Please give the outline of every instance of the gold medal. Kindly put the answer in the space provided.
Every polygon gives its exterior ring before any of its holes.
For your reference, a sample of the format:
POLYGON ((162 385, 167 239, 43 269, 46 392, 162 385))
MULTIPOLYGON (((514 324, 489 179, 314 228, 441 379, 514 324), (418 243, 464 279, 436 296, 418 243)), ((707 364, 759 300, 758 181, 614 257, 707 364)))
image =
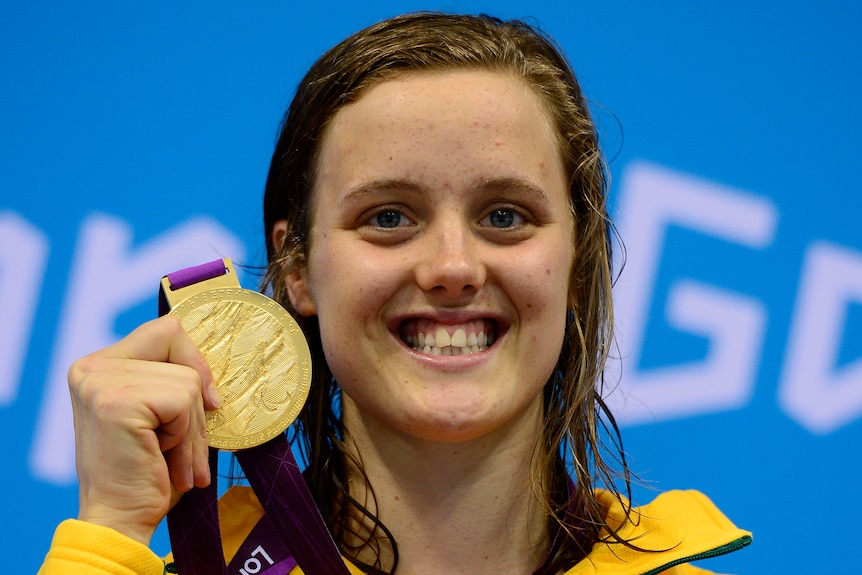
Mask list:
POLYGON ((172 289, 167 275, 162 281, 162 289, 171 310, 201 350, 212 370, 223 404, 218 410, 206 412, 206 424, 209 445, 219 449, 233 451, 257 446, 280 434, 295 420, 307 399, 311 377, 311 361, 308 345, 298 325, 286 310, 273 300, 257 292, 241 288, 229 259, 224 259, 226 274, 177 289, 172 289))

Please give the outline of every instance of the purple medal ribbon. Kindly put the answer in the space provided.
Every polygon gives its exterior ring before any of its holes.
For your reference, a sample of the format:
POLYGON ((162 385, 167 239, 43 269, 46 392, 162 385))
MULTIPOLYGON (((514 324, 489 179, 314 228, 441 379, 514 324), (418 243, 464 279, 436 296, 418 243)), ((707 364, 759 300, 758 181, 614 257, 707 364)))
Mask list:
MULTIPOLYGON (((297 563, 306 575, 350 575, 347 568, 303 478, 284 434, 280 434, 268 442, 254 448, 236 452, 236 456, 266 513, 253 529, 228 566, 225 562, 218 517, 217 470, 218 450, 211 447, 209 456, 212 482, 208 488, 195 488, 185 494, 168 514, 168 526, 177 574, 186 575, 286 575, 297 563)), ((218 260, 167 274, 173 290, 223 275, 226 271, 223 260, 218 260)), ((159 316, 170 311, 164 293, 159 294, 159 316)))

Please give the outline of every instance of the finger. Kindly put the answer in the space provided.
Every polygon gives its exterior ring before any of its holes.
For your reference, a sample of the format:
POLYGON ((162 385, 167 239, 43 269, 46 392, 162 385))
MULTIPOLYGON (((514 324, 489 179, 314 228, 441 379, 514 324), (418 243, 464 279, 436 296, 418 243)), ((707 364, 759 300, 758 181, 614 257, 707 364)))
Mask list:
MULTIPOLYGON (((185 391, 185 401, 188 405, 173 412, 173 418, 161 420, 157 432, 160 448, 165 454, 172 483, 178 490, 185 491, 194 486, 203 487, 210 484, 209 452, 207 440, 206 421, 201 396, 193 386, 181 386, 185 391)), ((154 405, 164 414, 167 408, 154 405)), ((175 404, 181 406, 180 398, 178 393, 175 404)))
POLYGON ((174 447, 165 452, 165 457, 171 482, 175 489, 185 493, 194 487, 207 487, 211 482, 209 459, 209 450, 205 435, 205 429, 203 435, 190 429, 188 437, 174 447))
POLYGON ((222 403, 209 365, 199 348, 183 328, 179 320, 170 314, 141 325, 127 337, 103 351, 118 357, 158 362, 167 362, 192 368, 200 377, 200 388, 203 394, 205 409, 217 409, 222 403))
MULTIPOLYGON (((186 412, 175 419, 164 423, 157 431, 160 447, 164 454, 171 482, 177 490, 185 492, 191 489, 199 480, 196 476, 196 470, 201 464, 195 462, 196 455, 200 453, 200 448, 196 447, 196 443, 206 442, 202 437, 194 414, 186 412)), ((202 411, 202 407, 197 408, 202 411)))
POLYGON ((198 487, 205 487, 209 485, 212 480, 209 462, 209 447, 207 439, 206 420, 201 411, 197 424, 198 436, 192 445, 193 453, 193 484, 198 487))
POLYGON ((195 483, 193 459, 193 443, 189 441, 183 441, 174 447, 164 452, 165 457, 171 482, 175 489, 182 492, 186 492, 193 488, 195 483))

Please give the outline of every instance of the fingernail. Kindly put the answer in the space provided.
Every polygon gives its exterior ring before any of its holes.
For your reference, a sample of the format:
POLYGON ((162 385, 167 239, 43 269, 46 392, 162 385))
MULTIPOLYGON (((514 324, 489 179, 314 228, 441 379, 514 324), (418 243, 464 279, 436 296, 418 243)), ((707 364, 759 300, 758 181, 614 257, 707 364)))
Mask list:
POLYGON ((211 405, 217 409, 222 407, 222 401, 217 387, 214 383, 208 387, 208 393, 211 405))

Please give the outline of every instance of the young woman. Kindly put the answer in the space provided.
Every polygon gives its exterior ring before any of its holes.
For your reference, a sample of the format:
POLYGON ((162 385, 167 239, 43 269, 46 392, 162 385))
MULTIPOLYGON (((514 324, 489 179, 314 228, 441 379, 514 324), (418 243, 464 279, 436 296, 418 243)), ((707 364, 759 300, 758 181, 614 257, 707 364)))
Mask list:
MULTIPOLYGON (((631 508, 616 483, 628 488, 628 472, 621 449, 609 454, 601 446, 619 437, 601 397, 602 372, 611 344, 611 226, 605 207, 606 173, 587 106, 568 63, 550 40, 526 24, 481 17, 421 13, 395 18, 361 31, 330 50, 307 72, 286 115, 266 186, 264 209, 269 265, 263 287, 299 321, 311 347, 314 374, 308 401, 291 433, 308 463, 304 476, 343 557, 356 573, 694 573, 689 561, 735 550, 751 541, 700 494, 671 492, 642 508, 631 508)), ((163 573, 164 563, 145 548, 155 528, 183 492, 210 483, 203 414, 221 405, 209 367, 177 321, 168 316, 144 325, 117 344, 80 360, 70 369, 81 491, 80 517, 60 525, 42 573, 163 573)), ((263 514, 249 489, 227 493, 222 508, 225 548, 235 549, 263 514)))

